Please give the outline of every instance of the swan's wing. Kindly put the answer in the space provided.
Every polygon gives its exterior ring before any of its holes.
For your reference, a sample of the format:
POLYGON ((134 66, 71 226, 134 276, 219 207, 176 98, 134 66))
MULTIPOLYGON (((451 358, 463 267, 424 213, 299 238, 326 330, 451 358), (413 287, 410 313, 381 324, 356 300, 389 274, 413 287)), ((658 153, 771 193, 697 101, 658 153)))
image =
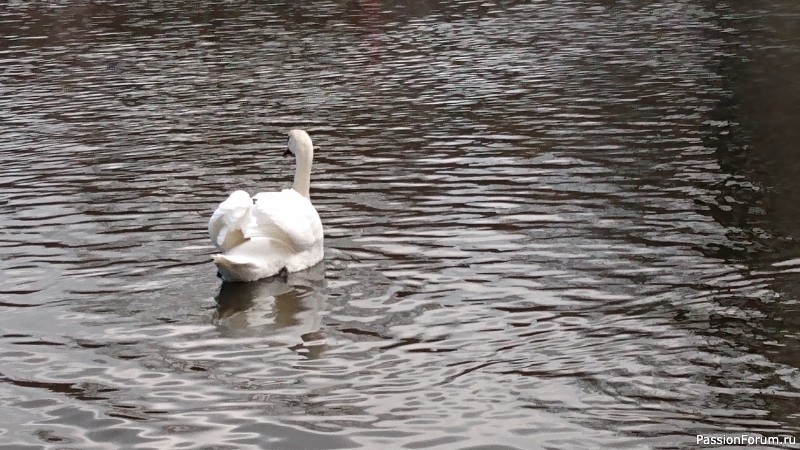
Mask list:
POLYGON ((258 237, 269 237, 281 240, 292 247, 295 251, 299 252, 313 248, 323 237, 322 225, 318 213, 309 200, 293 189, 286 189, 280 192, 259 193, 254 198, 255 204, 251 210, 252 220, 249 226, 244 229, 245 238, 258 237))
POLYGON ((213 244, 222 252, 226 252, 245 241, 246 239, 243 232, 243 228, 247 227, 251 220, 250 213, 250 209, 253 205, 253 201, 249 194, 241 190, 237 190, 218 206, 211 218, 208 225, 210 238, 213 244))

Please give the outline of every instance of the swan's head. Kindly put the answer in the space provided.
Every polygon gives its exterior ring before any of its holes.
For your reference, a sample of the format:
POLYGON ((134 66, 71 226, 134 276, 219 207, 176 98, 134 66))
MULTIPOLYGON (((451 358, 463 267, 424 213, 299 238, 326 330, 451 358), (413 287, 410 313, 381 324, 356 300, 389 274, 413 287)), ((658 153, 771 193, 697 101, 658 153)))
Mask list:
POLYGON ((284 153, 284 156, 293 155, 299 155, 306 158, 309 158, 313 156, 313 145, 310 137, 305 131, 298 129, 292 129, 288 135, 287 149, 284 153))

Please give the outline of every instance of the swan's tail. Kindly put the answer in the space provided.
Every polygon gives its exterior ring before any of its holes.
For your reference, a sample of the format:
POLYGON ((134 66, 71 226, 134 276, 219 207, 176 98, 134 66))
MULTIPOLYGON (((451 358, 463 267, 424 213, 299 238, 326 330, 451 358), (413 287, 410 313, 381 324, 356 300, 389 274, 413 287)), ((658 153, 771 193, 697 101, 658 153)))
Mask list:
POLYGON ((270 238, 253 238, 247 240, 233 249, 223 254, 213 255, 213 262, 217 267, 222 278, 226 281, 253 281, 274 275, 287 265, 287 260, 291 255, 286 246, 276 239, 270 238))
POLYGON ((253 281, 260 278, 258 271, 258 266, 241 258, 229 255, 218 254, 212 256, 213 262, 217 266, 219 273, 223 280, 228 281, 253 281))

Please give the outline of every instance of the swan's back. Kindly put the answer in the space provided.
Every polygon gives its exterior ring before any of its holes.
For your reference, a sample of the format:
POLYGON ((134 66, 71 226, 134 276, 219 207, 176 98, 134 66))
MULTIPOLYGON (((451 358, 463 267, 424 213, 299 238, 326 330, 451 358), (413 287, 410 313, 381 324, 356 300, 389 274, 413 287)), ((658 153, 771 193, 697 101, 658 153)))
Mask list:
POLYGON ((318 263, 324 257, 323 232, 321 220, 310 200, 291 188, 278 192, 259 193, 252 198, 244 191, 236 191, 217 208, 209 223, 209 231, 212 241, 225 254, 215 255, 214 261, 224 279, 231 281, 252 281, 274 275, 284 268, 289 272, 303 270, 318 263))
POLYGON ((298 252, 309 250, 317 244, 321 245, 323 237, 323 231, 320 217, 310 201, 293 189, 286 189, 279 192, 259 193, 254 198, 255 204, 251 211, 253 220, 249 221, 249 226, 244 230, 244 234, 247 238, 268 236, 281 239, 298 252))

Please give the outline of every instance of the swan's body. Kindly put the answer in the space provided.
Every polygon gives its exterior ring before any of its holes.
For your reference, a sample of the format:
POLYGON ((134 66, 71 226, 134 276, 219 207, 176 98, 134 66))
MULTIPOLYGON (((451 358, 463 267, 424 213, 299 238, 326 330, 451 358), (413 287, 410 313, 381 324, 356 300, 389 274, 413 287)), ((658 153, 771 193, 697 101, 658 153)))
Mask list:
POLYGON ((224 281, 252 281, 276 275, 284 269, 288 272, 297 272, 317 264, 323 257, 323 232, 321 220, 309 197, 310 171, 313 158, 313 145, 308 135, 303 130, 293 130, 289 133, 288 152, 296 156, 297 164, 293 188, 275 192, 258 193, 253 197, 241 190, 234 191, 216 210, 209 221, 209 234, 214 245, 223 253, 212 257, 224 281))

